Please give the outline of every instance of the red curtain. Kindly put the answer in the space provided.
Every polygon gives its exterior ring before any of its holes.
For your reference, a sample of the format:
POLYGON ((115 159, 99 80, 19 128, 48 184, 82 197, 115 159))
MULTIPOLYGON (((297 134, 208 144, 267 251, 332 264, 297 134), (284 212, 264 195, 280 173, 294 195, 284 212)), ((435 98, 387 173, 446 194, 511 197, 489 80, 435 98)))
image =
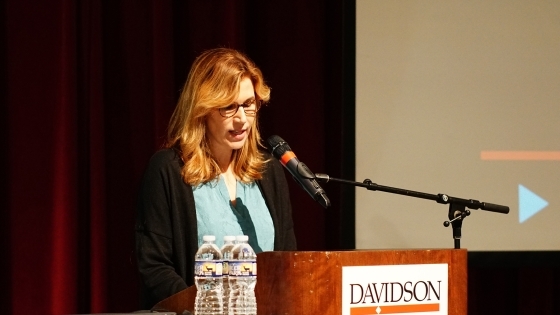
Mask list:
MULTIPOLYGON (((9 289, 0 298, 8 313, 19 314, 41 313, 48 314, 115 312, 134 312, 138 306, 138 282, 133 252, 133 231, 136 193, 141 176, 150 156, 162 145, 168 120, 194 57, 206 49, 220 46, 236 48, 246 52, 261 67, 272 90, 271 104, 262 112, 260 125, 264 138, 276 133, 284 138, 310 169, 341 177, 341 154, 334 152, 343 146, 341 115, 342 91, 342 1, 326 4, 320 1, 223 1, 49 0, 45 1, 7 0, 2 7, 2 75, 2 141, 6 161, 1 169, 4 180, 2 195, 2 286, 9 289)), ((331 188, 334 207, 328 213, 291 182, 296 230, 300 249, 340 248, 340 192, 331 188)))

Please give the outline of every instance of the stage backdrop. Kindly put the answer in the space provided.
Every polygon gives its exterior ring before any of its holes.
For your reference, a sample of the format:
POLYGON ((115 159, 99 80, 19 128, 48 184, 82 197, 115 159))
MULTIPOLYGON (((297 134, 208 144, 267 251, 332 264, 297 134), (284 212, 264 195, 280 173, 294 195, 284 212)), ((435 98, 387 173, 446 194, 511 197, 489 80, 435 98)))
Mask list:
MULTIPOLYGON (((166 126, 189 67, 195 56, 205 49, 221 46, 237 48, 249 54, 263 70, 267 81, 272 87, 272 102, 260 114, 263 136, 280 135, 312 170, 342 178, 354 178, 354 133, 354 1, 222 1, 44 0, 6 0, 0 6, 0 143, 4 149, 0 166, 0 241, 2 252, 0 263, 0 303, 5 314, 51 314, 125 312, 138 310, 138 282, 133 257, 134 206, 139 180, 149 158, 163 143, 166 126)), ((505 269, 503 263, 490 261, 469 267, 469 309, 478 314, 534 314, 558 314, 558 261, 550 260, 547 266, 526 261, 521 265, 517 256, 511 256, 505 269)), ((334 184, 324 185, 334 206, 326 212, 289 178, 299 250, 329 250, 354 247, 354 190, 334 184)), ((391 179, 381 182, 400 185, 391 179)))

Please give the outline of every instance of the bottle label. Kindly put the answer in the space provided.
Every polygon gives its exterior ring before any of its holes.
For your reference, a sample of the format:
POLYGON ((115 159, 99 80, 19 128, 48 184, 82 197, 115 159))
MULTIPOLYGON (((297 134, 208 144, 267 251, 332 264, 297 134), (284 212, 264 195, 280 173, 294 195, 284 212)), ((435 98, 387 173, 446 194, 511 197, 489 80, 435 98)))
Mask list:
POLYGON ((247 276, 256 276, 257 274, 257 265, 255 260, 247 260, 243 261, 230 261, 229 264, 229 275, 232 276, 236 276, 240 277, 247 276))
POLYGON ((229 261, 225 260, 223 262, 223 267, 222 269, 223 275, 228 275, 229 273, 229 261))
POLYGON ((223 274, 222 266, 223 267, 222 261, 197 261, 199 260, 195 261, 195 267, 194 274, 195 276, 214 277, 221 277, 223 274))

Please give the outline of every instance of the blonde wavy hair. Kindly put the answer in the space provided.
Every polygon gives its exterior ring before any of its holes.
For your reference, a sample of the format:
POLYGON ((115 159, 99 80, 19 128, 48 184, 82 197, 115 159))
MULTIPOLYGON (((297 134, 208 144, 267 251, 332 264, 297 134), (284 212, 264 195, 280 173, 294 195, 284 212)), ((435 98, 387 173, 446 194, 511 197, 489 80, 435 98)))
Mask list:
MULTIPOLYGON (((239 92, 240 81, 247 77, 251 79, 257 101, 265 103, 270 99, 270 89, 265 83, 260 69, 244 54, 236 50, 224 48, 217 48, 204 52, 196 58, 192 66, 169 124, 167 139, 165 147, 174 149, 178 151, 184 163, 182 170, 182 176, 186 184, 196 185, 216 179, 221 174, 221 170, 212 155, 206 134, 206 119, 213 110, 225 106, 234 102, 239 92)), ((233 171, 237 178, 246 183, 262 178, 262 171, 266 162, 259 148, 262 144, 257 122, 257 116, 255 120, 243 147, 233 152, 233 171)))

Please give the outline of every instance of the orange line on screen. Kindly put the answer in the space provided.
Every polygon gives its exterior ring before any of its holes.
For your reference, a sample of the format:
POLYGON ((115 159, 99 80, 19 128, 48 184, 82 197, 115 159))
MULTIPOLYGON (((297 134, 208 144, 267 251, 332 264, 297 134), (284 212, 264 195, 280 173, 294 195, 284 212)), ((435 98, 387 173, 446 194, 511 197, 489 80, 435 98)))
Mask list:
POLYGON ((560 160, 560 151, 482 151, 480 155, 481 160, 489 160, 530 161, 556 161, 560 160))
MULTIPOLYGON (((401 305, 383 306, 379 306, 380 310, 380 314, 390 314, 407 313, 426 312, 430 312, 439 311, 439 302, 434 304, 423 304, 401 305)), ((361 315, 378 314, 376 305, 375 307, 356 307, 350 309, 350 315, 361 315)))

